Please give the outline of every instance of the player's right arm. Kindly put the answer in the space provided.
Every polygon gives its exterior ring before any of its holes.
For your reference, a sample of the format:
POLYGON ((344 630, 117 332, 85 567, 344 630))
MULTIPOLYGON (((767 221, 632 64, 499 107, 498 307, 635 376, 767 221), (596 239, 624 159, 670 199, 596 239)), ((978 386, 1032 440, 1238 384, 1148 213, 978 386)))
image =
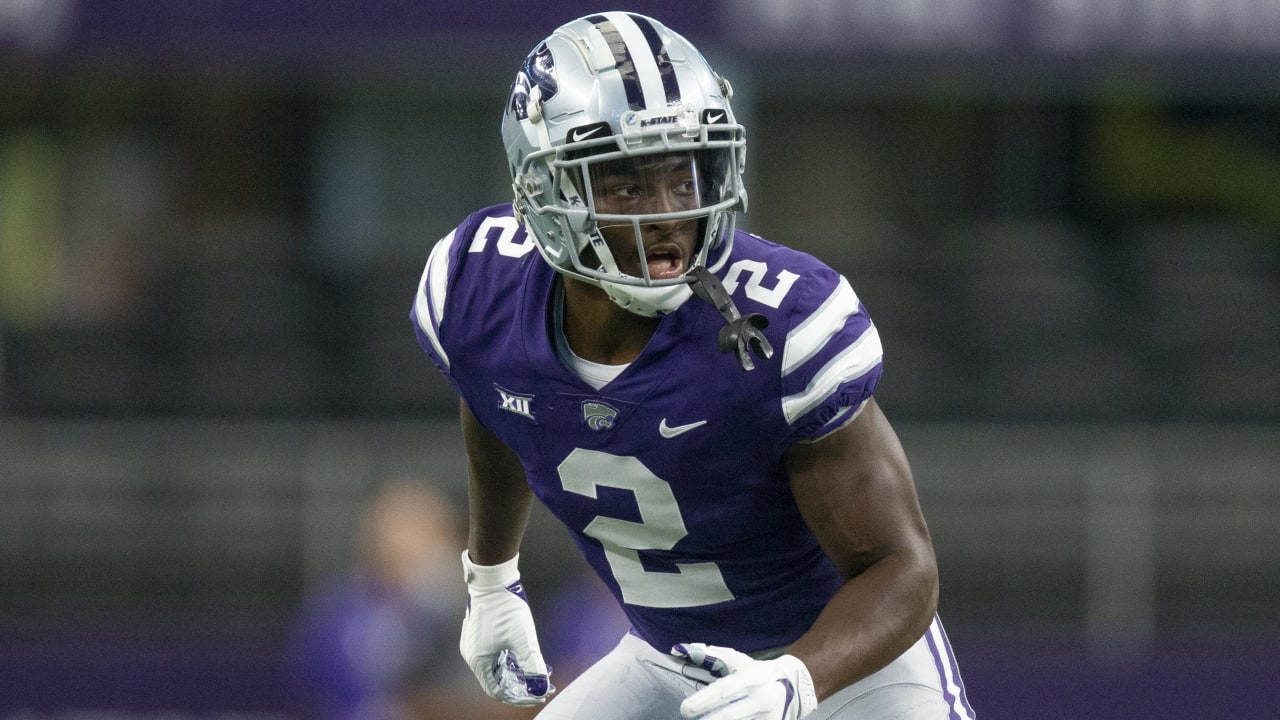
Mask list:
POLYGON ((549 680, 550 671, 542 656, 534 624, 518 571, 519 548, 526 528, 533 497, 517 455, 476 419, 464 400, 460 404, 460 420, 469 463, 469 538, 462 560, 468 591, 468 602, 459 648, 487 695, 515 706, 542 703, 555 689, 549 680))
POLYGON ((514 452, 478 421, 464 400, 460 402, 460 420, 469 466, 469 518, 468 553, 472 562, 483 565, 494 565, 512 559, 518 553, 525 531, 534 496, 526 481, 523 468, 514 452))
MULTIPOLYGON (((479 422, 463 399, 460 404, 460 421, 469 462, 469 528, 467 548, 461 558, 469 596, 459 644, 459 650, 487 695, 512 705, 540 704, 554 690, 539 644, 518 568, 519 551, 534 498, 517 455, 479 422)), ((465 397, 465 384, 455 376, 453 360, 468 353, 465 335, 475 327, 467 311, 483 305, 492 288, 465 279, 478 229, 491 224, 502 226, 502 216, 486 211, 472 216, 436 244, 427 261, 410 314, 420 346, 465 397)), ((469 277, 478 276, 475 267, 469 277)))

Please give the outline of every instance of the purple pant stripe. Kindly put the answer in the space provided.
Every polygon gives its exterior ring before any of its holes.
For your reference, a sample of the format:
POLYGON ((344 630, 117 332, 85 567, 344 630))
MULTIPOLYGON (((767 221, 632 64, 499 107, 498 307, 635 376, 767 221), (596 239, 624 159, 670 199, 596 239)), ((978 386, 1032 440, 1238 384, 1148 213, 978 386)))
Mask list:
POLYGON ((959 690, 959 698, 970 719, 977 717, 967 698, 967 694, 954 652, 951 647, 949 639, 940 618, 935 617, 935 623, 939 631, 940 636, 945 647, 946 654, 949 659, 952 675, 959 690))
POLYGON ((962 720, 955 708, 955 697, 950 691, 950 684, 947 679, 946 664, 936 643, 931 629, 926 632, 926 637, 939 677, 944 698, 950 710, 949 715, 949 720, 962 720))
POLYGON ((956 665, 955 654, 951 652, 951 644, 942 628, 942 621, 934 614, 933 625, 923 637, 929 642, 929 652, 933 652, 933 666, 937 669, 942 688, 942 696, 947 702, 947 706, 950 710, 950 720, 974 720, 973 708, 969 706, 969 698, 965 697, 964 684, 960 679, 960 668, 956 665), (951 692, 951 680, 948 680, 948 670, 960 692, 959 696, 951 692), (933 626, 937 626, 939 639, 933 638, 933 626), (956 706, 965 708, 962 716, 956 706))

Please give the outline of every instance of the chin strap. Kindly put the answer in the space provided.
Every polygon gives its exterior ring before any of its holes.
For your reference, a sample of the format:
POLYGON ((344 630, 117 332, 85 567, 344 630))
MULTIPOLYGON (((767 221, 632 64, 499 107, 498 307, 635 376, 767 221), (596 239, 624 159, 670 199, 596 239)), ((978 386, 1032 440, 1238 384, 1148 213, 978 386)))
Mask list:
POLYGON ((751 356, 751 351, 764 360, 773 356, 773 348, 762 331, 768 325, 767 318, 757 312, 741 316, 730 296, 717 277, 700 265, 690 271, 694 278, 690 284, 694 293, 700 298, 717 309, 728 324, 719 332, 718 345, 720 352, 736 351, 737 360, 744 371, 751 371, 755 366, 751 356))

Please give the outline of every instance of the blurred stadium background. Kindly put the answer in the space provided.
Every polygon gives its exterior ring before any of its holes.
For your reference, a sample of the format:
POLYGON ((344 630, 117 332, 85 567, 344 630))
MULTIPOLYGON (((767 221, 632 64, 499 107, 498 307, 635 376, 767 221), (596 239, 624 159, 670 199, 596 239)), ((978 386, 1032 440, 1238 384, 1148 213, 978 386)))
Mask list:
MULTIPOLYGON (((750 137, 748 229, 818 254, 848 274, 880 325, 887 351, 881 398, 911 456, 943 569, 943 611, 975 705, 984 718, 1258 717, 1272 714, 1280 660, 1280 50, 1280 0, 718 0, 699 3, 654 0, 625 3, 686 33, 733 82, 750 137)), ((509 198, 497 121, 512 74, 526 52, 558 23, 601 8, 574 1, 449 3, 402 0, 0 0, 0 718, 292 717, 280 691, 280 658, 305 597, 353 561, 357 507, 385 477, 422 476, 462 503, 465 476, 449 389, 415 345, 406 314, 428 246, 471 210, 509 198)), ((523 563, 534 603, 573 586, 565 535, 539 513, 523 563)))

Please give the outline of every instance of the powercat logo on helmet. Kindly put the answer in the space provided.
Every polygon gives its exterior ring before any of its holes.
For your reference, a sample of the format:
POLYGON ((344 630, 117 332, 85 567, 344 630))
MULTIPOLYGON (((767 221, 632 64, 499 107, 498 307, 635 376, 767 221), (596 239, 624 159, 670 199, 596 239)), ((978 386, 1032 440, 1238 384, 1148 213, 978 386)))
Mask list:
POLYGON ((556 75, 553 56, 544 41, 536 47, 526 58, 513 83, 510 94, 509 111, 513 113, 517 120, 526 120, 529 116, 528 103, 533 87, 539 88, 541 101, 549 100, 557 94, 559 85, 556 75))

